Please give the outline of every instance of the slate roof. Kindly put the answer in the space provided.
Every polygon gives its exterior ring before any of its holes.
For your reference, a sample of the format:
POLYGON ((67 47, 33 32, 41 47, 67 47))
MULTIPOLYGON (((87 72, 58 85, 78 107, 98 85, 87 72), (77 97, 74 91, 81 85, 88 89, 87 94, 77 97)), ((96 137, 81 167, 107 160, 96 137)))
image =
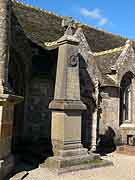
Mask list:
POLYGON ((122 52, 123 48, 124 50, 124 45, 123 47, 112 49, 114 50, 105 51, 97 53, 94 53, 94 58, 95 56, 96 63, 101 73, 103 81, 103 84, 101 85, 115 85, 115 83, 112 79, 107 76, 107 74, 111 74, 112 72, 111 67, 115 64, 119 57, 122 52))
POLYGON ((104 74, 112 73, 111 72, 111 68, 116 62, 116 61, 120 55, 123 49, 122 48, 120 49, 119 47, 118 51, 113 51, 109 53, 109 52, 104 53, 106 52, 96 53, 94 54, 96 61, 98 67, 100 71, 104 74))
MULTIPOLYGON (((41 10, 37 8, 30 6, 17 2, 13 1, 13 11, 18 20, 18 21, 27 37, 32 41, 41 46, 43 46, 44 42, 53 41, 57 40, 58 39, 63 35, 64 31, 64 30, 61 26, 61 24, 63 17, 49 12, 44 10, 41 10)), ((118 47, 124 45, 127 39, 120 36, 109 33, 102 30, 99 30, 93 27, 91 27, 87 25, 82 25, 83 31, 90 47, 93 52, 97 52, 106 50, 118 47)))

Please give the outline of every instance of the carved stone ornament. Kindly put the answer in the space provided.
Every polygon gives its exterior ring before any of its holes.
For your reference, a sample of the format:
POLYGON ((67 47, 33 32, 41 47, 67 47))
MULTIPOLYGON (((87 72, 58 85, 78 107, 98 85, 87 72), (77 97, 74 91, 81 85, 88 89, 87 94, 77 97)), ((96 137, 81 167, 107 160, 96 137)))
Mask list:
POLYGON ((74 55, 71 55, 68 60, 68 65, 72 67, 73 67, 77 66, 78 60, 78 54, 74 55))

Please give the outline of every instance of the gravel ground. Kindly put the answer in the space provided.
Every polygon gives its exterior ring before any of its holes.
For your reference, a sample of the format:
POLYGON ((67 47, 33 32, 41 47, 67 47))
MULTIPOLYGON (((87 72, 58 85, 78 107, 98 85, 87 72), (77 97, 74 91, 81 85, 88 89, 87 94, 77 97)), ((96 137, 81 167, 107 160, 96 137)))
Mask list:
MULTIPOLYGON (((55 175, 50 172, 46 169, 44 168, 40 168, 30 171, 28 176, 23 179, 26 180, 135 180, 135 156, 131 156, 120 154, 114 153, 109 155, 106 157, 102 157, 105 159, 107 159, 113 161, 114 165, 114 166, 103 167, 94 169, 87 170, 83 170, 75 172, 68 173, 58 176, 55 175)), ((16 176, 12 178, 10 179, 12 180, 20 180, 22 179, 16 176)))

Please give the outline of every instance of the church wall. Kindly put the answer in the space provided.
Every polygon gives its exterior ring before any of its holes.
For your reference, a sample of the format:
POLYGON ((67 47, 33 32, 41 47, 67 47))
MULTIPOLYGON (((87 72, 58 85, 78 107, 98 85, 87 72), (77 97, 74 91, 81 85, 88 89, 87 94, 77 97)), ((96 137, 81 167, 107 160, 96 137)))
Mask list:
POLYGON ((34 153, 38 153, 40 154, 43 149, 50 148, 51 128, 51 111, 48 109, 49 103, 52 99, 53 98, 53 94, 52 81, 51 81, 44 77, 45 78, 39 77, 37 77, 32 79, 29 86, 28 105, 27 120, 27 124, 25 124, 25 141, 26 145, 28 142, 28 146, 30 146, 32 152, 33 151, 34 153), (33 146, 34 148, 31 148, 33 146))
POLYGON ((46 51, 34 44, 32 45, 33 49, 33 52, 31 72, 31 77, 28 84, 27 89, 27 93, 26 97, 27 101, 27 111, 25 112, 25 116, 24 131, 22 147, 25 152, 31 151, 31 154, 37 155, 42 158, 44 158, 49 152, 49 156, 52 151, 51 140, 51 110, 49 110, 49 104, 53 98, 54 94, 55 76, 56 71, 57 55, 57 50, 53 51, 54 52, 46 51))
POLYGON ((115 132, 116 138, 116 143, 120 143, 121 139, 120 137, 119 126, 119 89, 114 87, 104 87, 100 92, 101 97, 101 101, 100 105, 101 111, 99 121, 99 134, 104 134, 107 127, 111 127, 114 132, 115 132))

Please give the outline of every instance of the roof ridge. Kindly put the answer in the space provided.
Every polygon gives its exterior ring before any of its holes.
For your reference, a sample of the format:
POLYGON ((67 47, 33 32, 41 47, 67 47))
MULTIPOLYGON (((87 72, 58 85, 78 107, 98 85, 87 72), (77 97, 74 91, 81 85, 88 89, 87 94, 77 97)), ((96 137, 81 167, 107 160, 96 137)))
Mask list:
POLYGON ((64 17, 65 16, 61 16, 56 13, 52 12, 48 10, 46 10, 42 8, 33 6, 29 4, 22 2, 18 0, 11 0, 12 2, 17 4, 20 5, 33 9, 37 11, 46 13, 50 15, 54 15, 55 16, 63 19, 64 17))
MULTIPOLYGON (((26 7, 31 8, 40 12, 42 12, 46 13, 50 15, 53 15, 62 19, 66 16, 58 15, 58 14, 44 9, 39 7, 36 7, 26 3, 24 3, 18 0, 11 0, 12 2, 26 7)), ((129 39, 127 37, 123 37, 123 36, 118 34, 114 34, 111 32, 109 32, 103 29, 99 28, 95 26, 89 25, 85 23, 83 23, 75 19, 74 19, 76 24, 78 24, 82 26, 83 28, 83 26, 89 28, 91 28, 98 31, 109 34, 113 36, 118 37, 125 39, 129 39)))
POLYGON ((115 48, 103 51, 99 52, 94 52, 93 55, 95 56, 99 56, 107 54, 109 54, 121 51, 124 49, 125 45, 123 46, 122 46, 115 48))

